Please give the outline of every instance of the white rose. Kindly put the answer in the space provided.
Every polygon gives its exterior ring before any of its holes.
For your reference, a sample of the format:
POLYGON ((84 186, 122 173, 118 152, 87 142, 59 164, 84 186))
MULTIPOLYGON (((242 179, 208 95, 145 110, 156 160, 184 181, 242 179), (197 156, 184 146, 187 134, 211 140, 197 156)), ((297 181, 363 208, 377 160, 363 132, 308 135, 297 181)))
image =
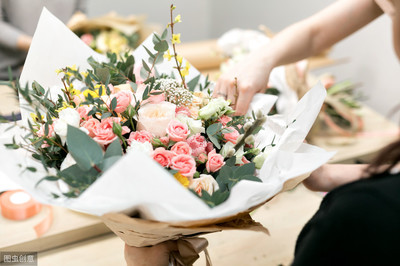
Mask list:
POLYGON ((78 128, 81 119, 79 114, 75 109, 71 108, 66 108, 59 112, 59 117, 58 119, 54 121, 54 131, 59 135, 61 139, 63 144, 65 143, 67 134, 67 125, 70 125, 78 128))
POLYGON ((190 131, 190 135, 193 135, 199 133, 205 133, 205 129, 202 125, 202 121, 200 120, 196 120, 192 118, 185 115, 179 114, 176 118, 181 122, 187 125, 190 131))
POLYGON ((141 107, 138 112, 138 119, 137 130, 145 130, 151 133, 157 137, 161 137, 166 135, 166 129, 170 121, 175 118, 175 113, 176 105, 168 102, 160 102, 162 103, 154 104, 148 103, 141 107))
POLYGON ((130 84, 118 84, 120 85, 115 85, 114 88, 114 92, 112 93, 116 93, 120 91, 128 91, 132 92, 132 88, 130 84))
POLYGON ((201 196, 201 191, 204 190, 208 192, 211 195, 217 190, 219 189, 219 186, 215 179, 210 175, 205 174, 201 174, 199 178, 197 178, 193 179, 193 180, 189 186, 190 189, 192 189, 201 196))
POLYGON ((151 143, 149 142, 141 142, 134 140, 133 139, 130 145, 127 149, 127 153, 131 152, 132 150, 139 151, 150 156, 153 151, 153 147, 151 143))
POLYGON ((199 110, 199 115, 202 119, 207 120, 214 116, 216 118, 226 113, 228 114, 234 112, 232 108, 229 105, 230 103, 222 98, 214 98, 205 106, 199 110))

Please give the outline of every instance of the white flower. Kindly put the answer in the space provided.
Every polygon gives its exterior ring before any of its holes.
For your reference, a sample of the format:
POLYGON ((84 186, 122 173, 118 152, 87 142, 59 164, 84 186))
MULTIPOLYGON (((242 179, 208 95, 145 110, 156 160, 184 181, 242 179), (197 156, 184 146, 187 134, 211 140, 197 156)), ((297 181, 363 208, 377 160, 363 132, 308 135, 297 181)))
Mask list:
POLYGON ((220 151, 220 153, 225 159, 230 152, 231 154, 231 150, 235 151, 234 150, 234 145, 236 145, 231 142, 229 140, 228 142, 224 144, 224 145, 220 151))
POLYGON ((54 120, 54 131, 59 135, 61 139, 63 144, 64 144, 66 140, 67 132, 68 125, 79 128, 80 119, 81 119, 79 114, 75 109, 71 108, 67 108, 62 110, 59 112, 59 118, 56 120, 54 120))
POLYGON ((166 135, 166 129, 170 121, 175 118, 175 113, 176 105, 168 102, 162 102, 157 104, 147 104, 141 107, 138 112, 138 126, 137 130, 145 130, 151 133, 157 137, 161 137, 166 135))
POLYGON ((261 169, 263 165, 265 160, 268 156, 272 149, 272 147, 271 146, 267 146, 265 150, 257 155, 253 160, 253 161, 255 164, 256 169, 261 169))
POLYGON ((193 180, 189 186, 190 189, 192 189, 201 196, 201 191, 204 190, 208 192, 211 195, 217 190, 219 189, 218 183, 216 181, 211 175, 203 174, 201 174, 199 178, 197 178, 193 179, 193 180))
POLYGON ((153 148, 151 143, 149 142, 141 142, 134 140, 133 139, 130 145, 127 149, 127 153, 131 152, 132 150, 139 151, 145 154, 149 155, 153 152, 153 148))
POLYGON ((202 121, 200 120, 196 120, 192 118, 185 115, 179 114, 176 118, 181 122, 187 125, 190 131, 190 135, 193 135, 199 133, 205 133, 205 129, 202 125, 202 121))
POLYGON ((60 168, 61 171, 75 164, 76 164, 76 162, 74 158, 72 157, 70 153, 68 153, 61 165, 60 168))
POLYGON ((229 114, 234 112, 232 108, 229 106, 230 102, 225 100, 222 98, 214 98, 205 106, 199 110, 199 115, 202 119, 207 120, 213 117, 214 118, 220 117, 224 114, 229 114))
POLYGON ((234 163, 239 164, 243 164, 242 159, 245 153, 242 145, 237 151, 235 154, 236 158, 236 162, 234 163))

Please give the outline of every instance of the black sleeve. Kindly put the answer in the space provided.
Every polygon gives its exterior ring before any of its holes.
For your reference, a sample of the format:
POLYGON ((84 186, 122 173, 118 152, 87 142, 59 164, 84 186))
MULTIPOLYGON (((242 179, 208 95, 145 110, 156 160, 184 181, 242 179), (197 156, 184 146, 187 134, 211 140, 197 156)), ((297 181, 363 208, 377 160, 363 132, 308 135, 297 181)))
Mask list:
POLYGON ((385 265, 399 265, 400 263, 396 250, 400 243, 400 235, 399 230, 400 224, 399 214, 385 199, 382 195, 374 190, 370 191, 363 189, 332 195, 328 195, 321 205, 319 210, 303 229, 298 239, 293 265, 385 265))

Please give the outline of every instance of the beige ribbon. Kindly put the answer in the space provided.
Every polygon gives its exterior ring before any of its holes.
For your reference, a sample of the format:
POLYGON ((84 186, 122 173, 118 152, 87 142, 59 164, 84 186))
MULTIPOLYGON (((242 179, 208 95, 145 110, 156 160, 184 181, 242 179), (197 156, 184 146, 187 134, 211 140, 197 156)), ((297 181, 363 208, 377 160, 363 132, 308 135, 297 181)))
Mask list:
POLYGON ((200 257, 199 254, 204 250, 206 262, 206 266, 212 266, 211 260, 209 254, 207 250, 208 243, 207 239, 203 238, 195 237, 186 237, 184 238, 180 238, 177 242, 178 251, 175 251, 170 254, 170 265, 179 266, 193 265, 194 262, 200 257))

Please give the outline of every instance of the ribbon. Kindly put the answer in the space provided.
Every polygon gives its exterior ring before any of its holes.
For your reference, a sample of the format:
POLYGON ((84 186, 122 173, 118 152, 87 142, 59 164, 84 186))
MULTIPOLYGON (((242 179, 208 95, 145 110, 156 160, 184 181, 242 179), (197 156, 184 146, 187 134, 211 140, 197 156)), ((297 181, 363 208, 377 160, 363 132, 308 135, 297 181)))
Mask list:
POLYGON ((47 205, 43 205, 33 199, 29 194, 22 190, 11 190, 3 193, 0 197, 0 201, 1 215, 6 218, 12 220, 16 221, 25 220, 30 218, 40 213, 44 207, 47 211, 47 214, 44 219, 34 226, 37 237, 39 237, 48 231, 52 223, 53 219, 53 211, 51 207, 47 205))
POLYGON ((212 266, 211 260, 209 254, 207 250, 208 243, 207 239, 203 238, 195 237, 185 237, 177 240, 177 246, 178 250, 170 253, 170 265, 179 266, 193 265, 194 262, 200 257, 199 254, 204 250, 206 262, 206 266, 212 266))

